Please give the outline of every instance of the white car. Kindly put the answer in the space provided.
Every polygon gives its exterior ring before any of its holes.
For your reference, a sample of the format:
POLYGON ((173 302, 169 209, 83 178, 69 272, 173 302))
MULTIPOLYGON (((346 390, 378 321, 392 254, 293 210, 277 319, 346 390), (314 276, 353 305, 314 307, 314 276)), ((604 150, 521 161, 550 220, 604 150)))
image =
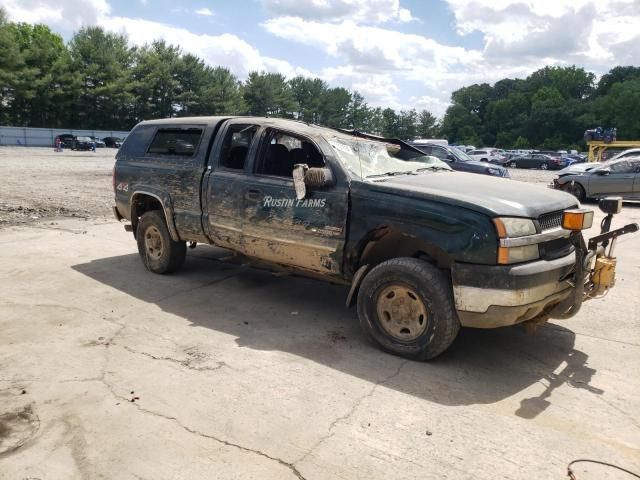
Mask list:
POLYGON ((474 160, 486 162, 490 162, 493 160, 499 160, 504 156, 500 152, 495 149, 477 149, 469 152, 466 154, 474 160))

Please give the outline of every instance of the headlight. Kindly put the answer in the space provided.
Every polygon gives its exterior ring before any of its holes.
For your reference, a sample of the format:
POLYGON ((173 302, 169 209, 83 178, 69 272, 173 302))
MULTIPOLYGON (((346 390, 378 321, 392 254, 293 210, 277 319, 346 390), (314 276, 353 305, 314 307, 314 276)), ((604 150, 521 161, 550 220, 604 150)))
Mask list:
MULTIPOLYGON (((511 238, 522 237, 537 234, 535 225, 531 219, 505 217, 492 219, 494 223, 499 238, 511 238)), ((500 264, 509 264, 523 262, 539 258, 539 253, 538 244, 526 245, 510 247, 499 246, 497 262, 500 264)))
POLYGON ((508 238, 519 237, 536 234, 536 227, 531 219, 505 217, 492 219, 494 223, 499 238, 508 238))
POLYGON ((539 251, 537 243, 534 245, 529 245, 514 247, 498 247, 498 264, 509 264, 523 262, 538 259, 539 257, 539 251))

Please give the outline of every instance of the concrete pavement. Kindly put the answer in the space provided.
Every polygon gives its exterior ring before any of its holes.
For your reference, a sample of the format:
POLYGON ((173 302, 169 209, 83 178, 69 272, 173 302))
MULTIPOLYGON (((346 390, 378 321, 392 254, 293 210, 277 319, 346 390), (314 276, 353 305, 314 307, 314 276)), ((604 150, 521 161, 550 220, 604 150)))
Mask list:
MULTIPOLYGON (((582 457, 601 459, 640 472, 640 234, 618 242, 619 285, 603 299, 588 302, 576 319, 549 324, 530 336, 520 328, 463 331, 451 350, 433 363, 415 363, 385 354, 363 340, 354 310, 344 309, 345 288, 298 277, 283 276, 220 261, 227 253, 203 246, 190 251, 184 270, 173 276, 156 276, 143 269, 132 237, 113 221, 60 220, 55 223, 0 229, 0 478, 81 479, 248 479, 354 479, 465 479, 564 478, 567 462, 582 457)), ((579 479, 625 478, 597 466, 578 466, 579 479)), ((624 215, 626 220, 640 221, 640 208, 632 206, 624 215)))

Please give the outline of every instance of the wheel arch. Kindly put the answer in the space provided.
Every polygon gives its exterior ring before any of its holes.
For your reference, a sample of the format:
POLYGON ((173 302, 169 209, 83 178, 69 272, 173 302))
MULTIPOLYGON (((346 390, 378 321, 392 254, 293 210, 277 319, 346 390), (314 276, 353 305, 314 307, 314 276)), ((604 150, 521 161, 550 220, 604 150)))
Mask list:
POLYGON ((351 258, 350 267, 351 271, 355 273, 347 300, 347 307, 353 306, 360 284, 368 272, 382 262, 395 258, 406 257, 422 259, 440 269, 449 271, 454 260, 445 250, 426 240, 405 230, 392 226, 382 226, 368 232, 358 244, 355 255, 351 258))
POLYGON ((181 241, 173 220, 173 211, 169 199, 163 200, 159 194, 144 190, 137 190, 131 195, 130 204, 131 219, 134 236, 136 236, 138 220, 145 212, 153 210, 162 210, 168 229, 170 236, 173 241, 181 241))

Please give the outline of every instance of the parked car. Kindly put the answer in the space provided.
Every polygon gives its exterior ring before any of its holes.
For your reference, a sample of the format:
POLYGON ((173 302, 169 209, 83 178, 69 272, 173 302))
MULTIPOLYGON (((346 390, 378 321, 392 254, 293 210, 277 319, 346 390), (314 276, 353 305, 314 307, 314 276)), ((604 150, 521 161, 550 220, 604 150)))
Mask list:
POLYGON ((577 155, 573 154, 566 154, 561 156, 565 161, 567 166, 570 166, 574 164, 581 163, 585 162, 586 158, 586 156, 577 155))
POLYGON ((94 141, 91 137, 85 136, 79 136, 75 138, 74 144, 71 150, 92 150, 94 141))
POLYGON ((91 138, 95 144, 96 146, 96 148, 106 148, 106 143, 102 140, 95 138, 97 137, 92 136, 88 137, 91 138))
POLYGON ((559 176, 554 181, 554 187, 572 194, 581 201, 590 198, 596 199, 612 195, 619 196, 626 200, 640 200, 640 156, 619 159, 601 164, 596 168, 580 173, 559 176))
POLYGON ((462 171, 509 178, 510 174, 506 168, 500 166, 488 165, 484 162, 475 161, 468 155, 457 148, 438 145, 424 145, 411 143, 411 145, 417 148, 427 155, 435 157, 445 162, 454 170, 462 171))
MULTIPOLYGON (((133 129, 117 154, 113 177, 116 219, 131 222, 123 227, 133 233, 143 265, 152 273, 163 274, 178 271, 186 259, 187 242, 213 245, 231 250, 259 263, 350 286, 346 305, 356 302, 359 321, 366 335, 385 350, 411 359, 428 360, 444 352, 454 341, 461 326, 490 328, 576 315, 584 301, 613 286, 615 264, 603 256, 602 237, 586 242, 581 231, 590 227, 594 212, 583 209, 572 195, 534 185, 453 171, 444 163, 399 140, 375 138, 285 119, 246 117, 199 117, 144 121, 133 129), (609 261, 611 276, 591 275, 591 263, 609 261), (170 150, 179 140, 194 147, 191 151, 170 150)), ((609 232, 614 236, 635 230, 630 229, 609 232)))
POLYGON ((554 169, 560 169, 566 167, 568 162, 560 157, 552 157, 548 155, 536 153, 538 154, 530 154, 512 158, 507 162, 507 166, 514 168, 538 168, 543 170, 554 169))
POLYGON ((122 139, 118 137, 103 137, 102 140, 108 148, 118 148, 122 145, 123 139, 122 139))
POLYGON ((474 160, 485 162, 489 162, 492 160, 499 160, 502 156, 497 150, 493 149, 478 149, 470 151, 466 154, 474 160))
POLYGON ((503 155, 499 157, 496 157, 488 162, 494 164, 499 165, 505 167, 508 165, 510 159, 517 157, 522 155, 523 154, 514 153, 506 151, 503 155))
POLYGON ((411 141, 412 144, 419 145, 434 144, 439 145, 448 146, 448 140, 444 139, 415 139, 411 141))
POLYGON ((586 142, 595 141, 604 141, 604 143, 611 143, 616 141, 617 133, 617 128, 611 128, 605 129, 602 127, 598 127, 593 129, 589 129, 584 132, 584 139, 586 142))
POLYGON ((561 176, 572 174, 577 174, 592 170, 605 165, 609 165, 610 163, 623 158, 634 157, 640 155, 640 148, 635 148, 631 149, 628 149, 619 153, 608 160, 601 162, 593 162, 574 164, 571 165, 557 173, 561 176))
POLYGON ((532 153, 544 154, 553 157, 561 157, 562 155, 562 154, 556 151, 548 151, 542 150, 538 150, 532 153))
POLYGON ((76 137, 74 135, 70 134, 63 134, 56 136, 61 140, 62 144, 62 147, 65 148, 72 149, 74 146, 76 137))

